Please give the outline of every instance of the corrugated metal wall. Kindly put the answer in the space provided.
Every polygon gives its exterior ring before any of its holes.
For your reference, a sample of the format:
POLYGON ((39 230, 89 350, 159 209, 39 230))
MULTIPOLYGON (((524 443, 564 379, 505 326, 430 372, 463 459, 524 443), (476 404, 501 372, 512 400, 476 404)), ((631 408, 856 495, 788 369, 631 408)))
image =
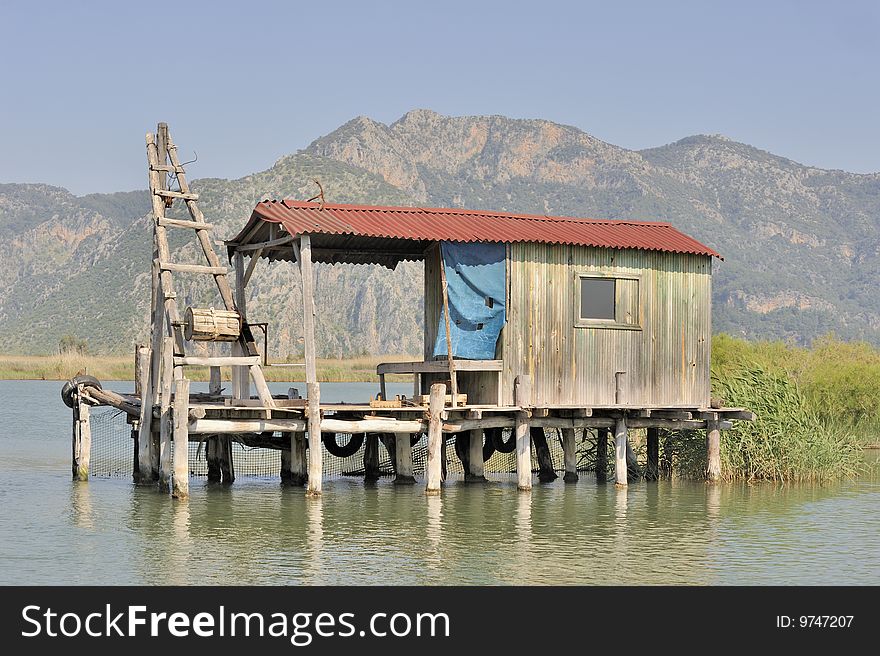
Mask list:
MULTIPOLYGON (((710 393, 711 257, 630 249, 622 250, 518 242, 509 246, 509 299, 507 309, 508 322, 501 333, 499 355, 504 360, 503 399, 505 404, 513 404, 513 379, 520 373, 531 375, 533 403, 540 405, 613 405, 615 401, 615 372, 625 371, 625 392, 627 405, 662 406, 708 406, 710 393), (579 309, 578 274, 638 277, 638 330, 612 327, 576 327, 579 309)), ((439 273, 439 255, 430 252, 425 262, 425 358, 431 359, 442 303, 439 273)), ((618 284, 618 303, 628 308, 636 305, 627 298, 636 292, 632 281, 618 284)), ((474 398, 472 402, 493 403, 493 398, 474 398)))

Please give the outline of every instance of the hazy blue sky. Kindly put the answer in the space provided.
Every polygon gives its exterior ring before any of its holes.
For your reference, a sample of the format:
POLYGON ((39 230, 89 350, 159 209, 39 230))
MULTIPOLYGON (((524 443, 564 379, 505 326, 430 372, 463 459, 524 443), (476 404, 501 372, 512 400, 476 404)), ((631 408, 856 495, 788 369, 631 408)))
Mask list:
POLYGON ((190 169, 194 177, 236 177, 271 166, 279 156, 307 146, 311 140, 362 113, 389 124, 411 108, 425 107, 450 115, 492 114, 548 119, 576 126, 603 140, 634 149, 656 146, 696 133, 720 133, 811 165, 862 172, 880 171, 880 3, 832 1, 630 2, 477 2, 332 2, 271 2, 255 0, 232 2, 53 2, 0 0, 0 116, 4 128, 0 148, 0 182, 48 182, 82 193, 140 188, 146 185, 143 135, 161 119, 169 122, 185 159, 198 150, 199 162, 190 169))

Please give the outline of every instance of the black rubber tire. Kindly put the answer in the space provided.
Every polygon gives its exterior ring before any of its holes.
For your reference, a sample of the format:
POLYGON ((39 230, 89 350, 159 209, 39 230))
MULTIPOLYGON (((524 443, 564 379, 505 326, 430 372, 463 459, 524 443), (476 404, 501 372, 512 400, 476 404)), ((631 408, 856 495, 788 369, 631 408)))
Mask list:
MULTIPOLYGON (((470 435, 468 434, 465 439, 460 439, 461 434, 458 434, 455 439, 455 452, 460 461, 465 464, 469 462, 469 447, 470 435)), ((482 453, 483 462, 488 461, 496 450, 492 437, 487 433, 483 444, 482 453)))
POLYGON ((351 456, 358 452, 363 445, 365 438, 365 434, 361 433, 353 434, 347 444, 340 446, 336 440, 336 433, 324 433, 322 436, 322 441, 328 452, 333 455, 340 458, 346 458, 351 456))
POLYGON ((91 387, 98 389, 103 389, 101 383, 94 377, 89 375, 81 374, 66 382, 62 388, 61 393, 62 400, 67 407, 74 408, 74 397, 78 386, 91 387))
POLYGON ((506 442, 503 439, 503 433, 501 428, 492 428, 490 429, 485 429, 486 434, 491 436, 494 449, 500 453, 511 453, 515 451, 516 445, 516 440, 514 432, 512 430, 510 436, 506 442))

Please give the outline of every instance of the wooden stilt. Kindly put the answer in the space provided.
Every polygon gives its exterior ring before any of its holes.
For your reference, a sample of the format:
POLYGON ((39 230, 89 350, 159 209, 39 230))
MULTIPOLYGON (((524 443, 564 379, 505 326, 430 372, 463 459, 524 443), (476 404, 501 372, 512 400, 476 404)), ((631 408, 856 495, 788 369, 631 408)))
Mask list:
POLYGON ((626 455, 627 437, 628 433, 625 414, 617 420, 615 427, 615 482, 617 487, 627 486, 628 473, 627 470, 626 455))
POLYGON ((395 436, 395 467, 396 475, 394 480, 395 484, 414 484, 412 451, 410 433, 397 433, 395 436))
MULTIPOLYGON (((280 477, 282 485, 287 486, 291 485, 292 471, 292 441, 291 439, 286 448, 282 447, 280 451, 280 477)), ((289 440, 290 433, 285 433, 289 440)))
POLYGON ((632 447, 631 441, 627 437, 626 446, 626 460, 629 479, 637 480, 641 475, 636 455, 632 447))
POLYGON ((473 482, 478 482, 485 481, 483 454, 483 429, 475 429, 468 432, 468 469, 464 479, 473 482))
POLYGON ((574 428, 566 428, 562 430, 562 442, 564 457, 564 467, 565 471, 564 478, 564 482, 569 483, 577 482, 579 478, 577 471, 577 461, 575 431, 574 428))
POLYGON ((597 428, 596 456, 596 465, 595 467, 597 483, 603 483, 607 482, 608 455, 608 446, 609 428, 597 428))
POLYGON ((438 495, 440 491, 442 472, 442 449, 443 445, 442 424, 442 416, 445 399, 446 389, 445 384, 433 384, 430 390, 429 407, 428 447, 426 481, 426 495, 438 495))
MULTIPOLYGON (((244 280, 244 273, 243 254, 237 250, 233 256, 233 263, 235 271, 235 301, 236 307, 243 321, 247 321, 247 307, 244 280)), ((237 399, 250 399, 250 381, 248 368, 243 366, 237 366, 232 368, 234 370, 238 387, 235 391, 237 399)), ((245 356, 247 354, 241 344, 236 342, 233 348, 233 355, 245 356)))
POLYGON ((174 425, 173 439, 174 445, 172 495, 175 499, 186 499, 189 494, 188 426, 190 381, 184 377, 176 381, 175 390, 175 397, 173 409, 174 425))
POLYGON ((365 481, 374 481, 380 479, 379 456, 379 438, 377 434, 373 433, 367 433, 365 440, 365 446, 363 460, 365 472, 365 481))
POLYGON ((208 482, 215 483, 219 483, 222 479, 220 459, 220 436, 211 436, 206 441, 206 447, 207 477, 208 482))
POLYGON ((222 386, 221 371, 220 367, 210 367, 209 392, 211 395, 218 396, 222 395, 222 386))
POLYGON ((558 478, 554 468, 551 455, 544 428, 539 426, 530 426, 530 433, 531 440, 534 445, 539 468, 539 482, 552 482, 558 478))
POLYGON ((162 351, 160 409, 160 417, 159 421, 160 433, 159 456, 159 489, 164 492, 171 491, 172 467, 172 414, 171 405, 173 374, 173 350, 174 346, 172 337, 165 337, 161 344, 162 351))
POLYGON ((649 481, 654 481, 658 480, 659 474, 659 428, 647 428, 647 459, 645 475, 645 479, 649 481))
POLYGON ((720 435, 721 436, 719 420, 709 420, 707 423, 707 443, 708 451, 707 458, 708 462, 707 471, 707 478, 709 482, 716 482, 720 480, 721 476, 720 435))
POLYGON ((232 447, 232 441, 229 435, 222 435, 218 437, 219 441, 219 462, 221 473, 221 480, 224 485, 231 485, 235 479, 235 472, 232 447))
POLYGON ((154 421, 152 430, 150 436, 150 469, 151 481, 154 483, 158 482, 160 470, 160 436, 159 423, 154 421))
POLYGON ((320 496, 322 492, 323 467, 322 462, 321 427, 320 398, 320 385, 316 382, 307 383, 308 395, 308 419, 309 441, 308 466, 307 496, 320 496))
POLYGON ((308 478, 307 467, 306 444, 306 434, 303 432, 294 432, 290 434, 291 436, 291 474, 290 485, 302 487, 306 485, 308 478))
POLYGON ((141 405, 138 430, 138 466, 136 478, 136 483, 145 484, 151 481, 150 471, 151 467, 151 459, 150 455, 151 445, 151 427, 153 400, 151 373, 151 349, 141 347, 138 353, 138 368, 141 385, 141 405))
POLYGON ((520 375, 515 378, 514 385, 514 394, 515 404, 521 408, 516 414, 514 431, 516 443, 516 462, 518 489, 524 491, 530 491, 532 486, 531 457, 531 442, 529 430, 529 424, 530 412, 528 408, 531 404, 531 386, 530 377, 526 375, 520 375))
POLYGON ((74 480, 87 481, 89 477, 91 438, 90 415, 90 409, 88 405, 80 400, 80 393, 83 387, 79 385, 76 397, 76 410, 74 414, 73 437, 73 447, 72 472, 74 480))

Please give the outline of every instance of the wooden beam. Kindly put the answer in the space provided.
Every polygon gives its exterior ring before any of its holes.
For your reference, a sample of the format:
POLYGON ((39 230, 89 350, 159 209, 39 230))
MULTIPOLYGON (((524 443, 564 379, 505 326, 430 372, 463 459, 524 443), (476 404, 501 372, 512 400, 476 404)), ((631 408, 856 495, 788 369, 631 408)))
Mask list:
POLYGON ((258 249, 251 257, 250 261, 246 270, 243 277, 243 285, 246 286, 249 282, 254 271, 257 263, 264 249, 258 249))
POLYGON ((439 495, 442 475, 442 450, 444 438, 442 434, 441 415, 443 410, 446 387, 442 384, 432 384, 430 389, 428 443, 426 482, 426 494, 430 496, 439 495))
POLYGON ((220 266, 210 266, 190 264, 175 263, 167 261, 160 260, 159 266, 161 271, 170 271, 185 272, 199 274, 208 274, 216 276, 227 274, 227 268, 220 266))
POLYGON ((308 382, 307 387, 309 444, 307 496, 316 497, 322 495, 322 481, 323 477, 321 427, 322 421, 320 409, 320 385, 316 382, 308 382))
POLYGON ((140 348, 138 355, 138 365, 142 391, 140 413, 138 428, 138 474, 135 482, 139 484, 146 484, 151 481, 151 430, 153 399, 153 387, 151 377, 151 353, 151 348, 140 348))
MULTIPOLYGON (((237 251, 233 256, 233 263, 235 274, 235 304, 244 324, 247 320, 247 303, 244 279, 244 270, 243 255, 237 251)), ((245 366, 236 366, 233 371, 233 397, 237 399, 250 399, 249 373, 245 366)), ((237 342, 232 348, 233 356, 240 356, 245 355, 245 347, 241 342, 237 342)), ((256 361, 259 362, 259 356, 256 361)))
POLYGON ((160 397, 160 420, 159 467, 159 489, 164 492, 169 492, 171 488, 172 468, 172 441, 173 420, 171 408, 171 401, 174 365, 173 360, 173 338, 165 337, 162 342, 161 392, 160 397))
POLYGON ((195 201, 199 199, 199 194, 178 192, 162 189, 157 189, 153 191, 155 195, 166 198, 190 200, 195 201))
POLYGON ((645 475, 645 479, 649 481, 656 481, 659 477, 659 428, 655 427, 651 427, 647 429, 647 461, 645 475))
POLYGON ((395 436, 395 484, 405 484, 409 485, 414 483, 412 449, 410 435, 409 433, 396 433, 395 436))
POLYGON ((159 225, 167 227, 172 227, 193 229, 200 230, 212 230, 215 226, 212 224, 201 222, 196 222, 192 220, 181 220, 161 217, 157 219, 159 225))
POLYGON ((529 429, 529 412, 524 409, 531 405, 531 384, 530 377, 526 375, 520 375, 515 378, 514 385, 514 394, 515 404, 522 409, 517 411, 515 420, 516 462, 518 489, 522 491, 530 491, 532 486, 531 457, 531 439, 529 429))
MULTIPOLYGON (((434 373, 444 373, 449 370, 446 361, 438 360, 436 361, 392 362, 378 364, 376 373, 382 375, 389 374, 434 373)), ((460 360, 455 362, 456 371, 503 371, 503 360, 460 360)))
POLYGON ((564 478, 564 482, 569 483, 576 483, 579 479, 577 468, 576 439, 575 429, 562 429, 562 443, 564 458, 564 467, 565 471, 564 478))
POLYGON ((186 499, 189 494, 189 475, 188 418, 189 410, 188 406, 190 381, 184 377, 176 381, 174 409, 174 437, 173 479, 172 496, 178 499, 186 499))
MULTIPOLYGON (((238 252, 263 251, 262 250, 287 244, 293 241, 296 237, 292 235, 287 235, 283 237, 262 242, 259 242, 236 246, 235 251, 238 252)), ((259 257, 258 253, 253 257, 259 257)))
POLYGON ((707 470, 707 478, 709 482, 716 482, 720 480, 721 476, 720 434, 720 423, 716 420, 711 420, 707 422, 707 459, 708 463, 707 470))
POLYGON ((192 356, 174 357, 174 366, 201 366, 214 367, 233 366, 248 367, 252 365, 259 364, 261 360, 260 356, 224 356, 212 357, 192 356))
POLYGON ((451 335, 451 326, 449 313, 448 290, 448 284, 445 269, 445 265, 441 247, 440 252, 440 268, 443 308, 445 323, 445 332, 447 348, 447 362, 451 385, 452 406, 455 407, 457 404, 458 395, 455 365, 451 335))
POLYGON ((628 484, 626 455, 626 451, 628 434, 627 421, 625 415, 616 420, 615 433, 615 483, 617 487, 624 487, 628 484))
POLYGON ((483 453, 483 443, 484 433, 482 429, 475 429, 468 432, 468 469, 465 478, 470 481, 481 481, 485 480, 483 453))
POLYGON ((316 352, 314 326, 315 311, 314 294, 314 278, 311 255, 311 243, 309 235, 301 235, 299 249, 302 288, 304 352, 306 368, 306 382, 317 383, 316 364, 316 352))
POLYGON ((82 386, 78 386, 75 396, 76 405, 73 415, 72 460, 72 475, 74 481, 87 481, 89 477, 91 441, 90 412, 89 405, 83 401, 82 386))

